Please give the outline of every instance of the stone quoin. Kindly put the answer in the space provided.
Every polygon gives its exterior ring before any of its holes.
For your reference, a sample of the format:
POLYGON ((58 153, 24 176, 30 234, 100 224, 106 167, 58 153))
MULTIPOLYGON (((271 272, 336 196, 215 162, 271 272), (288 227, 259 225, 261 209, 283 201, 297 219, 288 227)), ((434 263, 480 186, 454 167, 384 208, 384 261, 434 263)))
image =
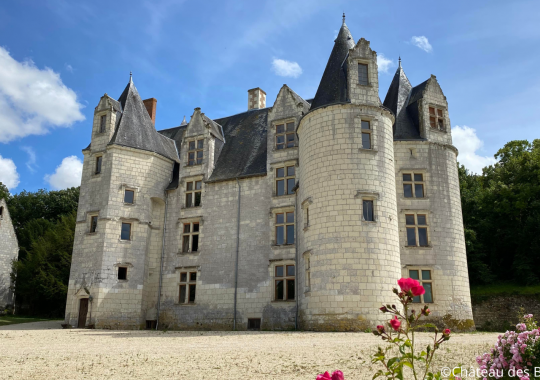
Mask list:
POLYGON ((248 111, 228 117, 211 119, 198 108, 177 127, 156 131, 156 98, 142 100, 131 78, 118 101, 105 94, 95 109, 90 146, 84 149, 84 164, 67 301, 65 323, 76 327, 226 330, 237 329, 356 331, 374 327, 386 318, 377 308, 393 300, 392 289, 400 277, 418 278, 427 292, 414 301, 428 304, 435 323, 450 322, 464 329, 474 328, 469 287, 457 166, 457 150, 452 144, 448 104, 435 76, 416 86, 411 85, 400 63, 383 103, 379 97, 377 55, 365 38, 355 42, 344 20, 314 98, 305 100, 284 84, 272 106, 266 107, 266 93, 258 87, 248 91, 248 111))

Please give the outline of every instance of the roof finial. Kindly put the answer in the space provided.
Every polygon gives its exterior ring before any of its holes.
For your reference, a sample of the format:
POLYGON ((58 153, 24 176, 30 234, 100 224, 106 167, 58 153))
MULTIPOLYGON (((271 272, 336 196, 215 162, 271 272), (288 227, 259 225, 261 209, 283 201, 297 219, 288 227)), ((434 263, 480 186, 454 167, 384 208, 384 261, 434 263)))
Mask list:
POLYGON ((401 68, 401 58, 399 55, 399 68, 401 68))
POLYGON ((343 24, 345 24, 345 14, 343 11, 343 17, 342 15, 343 20, 343 24))
POLYGON ((132 80, 132 73, 130 70, 130 83, 134 82, 132 80))

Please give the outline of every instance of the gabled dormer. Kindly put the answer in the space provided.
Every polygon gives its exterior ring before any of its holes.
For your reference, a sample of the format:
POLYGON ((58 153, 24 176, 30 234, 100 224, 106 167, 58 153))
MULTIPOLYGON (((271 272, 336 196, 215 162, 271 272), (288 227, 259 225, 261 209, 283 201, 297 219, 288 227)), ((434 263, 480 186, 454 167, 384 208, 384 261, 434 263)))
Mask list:
POLYGON ((196 107, 194 112, 187 126, 183 137, 181 150, 182 154, 180 158, 184 172, 189 175, 202 174, 205 178, 209 178, 214 168, 216 155, 225 142, 222 127, 202 113, 200 108, 196 107))
POLYGON ((348 95, 351 103, 356 104, 367 104, 379 107, 380 103, 378 92, 378 76, 377 53, 370 48, 370 42, 362 38, 358 42, 349 52, 346 62, 348 95))
POLYGON ((435 76, 431 75, 429 79, 419 85, 412 88, 409 99, 407 108, 412 117, 419 129, 421 137, 431 141, 447 144, 452 144, 451 133, 451 125, 448 110, 448 105, 447 100, 435 76))
POLYGON ((115 132, 115 128, 122 112, 122 108, 120 102, 112 98, 106 93, 101 98, 98 104, 95 108, 94 115, 91 142, 91 147, 92 151, 103 151, 115 132))

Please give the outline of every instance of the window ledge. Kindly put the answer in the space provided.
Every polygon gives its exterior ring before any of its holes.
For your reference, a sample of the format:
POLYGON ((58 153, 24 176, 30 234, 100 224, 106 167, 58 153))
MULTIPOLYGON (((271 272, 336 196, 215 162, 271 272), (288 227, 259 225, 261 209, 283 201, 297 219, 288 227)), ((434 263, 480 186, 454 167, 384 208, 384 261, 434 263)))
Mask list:
POLYGON ((374 148, 371 149, 359 148, 358 149, 359 152, 370 153, 374 153, 372 154, 378 153, 378 150, 374 148))
POLYGON ((200 255, 201 251, 191 252, 185 252, 179 251, 178 250, 177 255, 182 256, 196 256, 200 255))
POLYGON ((126 283, 130 280, 125 279, 127 280, 123 280, 117 279, 117 282, 120 283, 126 283))
POLYGON ((294 192, 293 194, 278 195, 274 195, 273 194, 272 199, 285 199, 292 198, 296 195, 294 192))
POLYGON ((290 249, 295 247, 295 244, 285 244, 283 245, 272 245, 271 248, 273 250, 279 250, 286 249, 290 249))
POLYGON ((86 232, 85 235, 89 236, 98 235, 98 231, 94 232, 86 232))
POLYGON ((361 222, 363 224, 374 225, 378 225, 379 223, 379 221, 378 220, 372 221, 367 221, 362 219, 361 222))
POLYGON ((197 303, 178 303, 178 302, 174 304, 177 306, 183 306, 181 307, 188 306, 197 306, 197 303))
POLYGON ((356 83, 357 87, 373 87, 373 84, 369 83, 367 85, 359 84, 361 83, 356 83))
POLYGON ((202 205, 199 205, 199 206, 183 207, 182 206, 182 210, 186 210, 195 209, 197 210, 202 208, 202 205))
POLYGON ((407 201, 412 200, 420 200, 418 201, 428 200, 431 198, 427 197, 423 197, 419 198, 415 197, 406 197, 402 196, 398 198, 401 200, 407 201))
POLYGON ((441 133, 445 134, 446 133, 448 132, 445 130, 441 130, 437 128, 432 128, 430 125, 429 127, 429 131, 441 133))
POLYGON ((421 250, 432 250, 433 248, 432 244, 427 246, 404 246, 405 249, 410 249, 410 250, 414 249, 421 250))
POLYGON ((129 203, 123 202, 123 205, 126 206, 135 206, 136 205, 134 201, 134 203, 129 203))
POLYGON ((118 239, 119 243, 124 244, 131 244, 132 242, 132 240, 127 240, 119 239, 119 241, 118 239))
POLYGON ((203 166, 204 162, 200 164, 188 165, 187 164, 183 166, 186 168, 190 168, 203 166))
POLYGON ((298 146, 297 145, 293 147, 290 147, 282 149, 278 149, 274 146, 272 150, 274 152, 278 152, 287 151, 291 150, 298 149, 298 146))
POLYGON ((295 304, 296 300, 292 299, 294 300, 272 300, 271 303, 275 305, 279 305, 280 304, 286 306, 290 306, 295 304))

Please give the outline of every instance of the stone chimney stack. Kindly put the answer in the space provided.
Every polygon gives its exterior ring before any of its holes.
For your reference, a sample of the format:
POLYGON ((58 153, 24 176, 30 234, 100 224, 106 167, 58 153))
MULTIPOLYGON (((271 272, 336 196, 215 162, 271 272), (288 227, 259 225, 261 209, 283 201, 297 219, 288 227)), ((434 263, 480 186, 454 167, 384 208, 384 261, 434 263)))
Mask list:
POLYGON ((253 89, 248 90, 248 110, 255 109, 259 109, 266 108, 266 94, 263 90, 258 87, 253 89))
POLYGON ((154 125, 155 125, 156 109, 157 103, 157 99, 153 98, 148 98, 150 99, 143 100, 143 102, 147 110, 154 125))

